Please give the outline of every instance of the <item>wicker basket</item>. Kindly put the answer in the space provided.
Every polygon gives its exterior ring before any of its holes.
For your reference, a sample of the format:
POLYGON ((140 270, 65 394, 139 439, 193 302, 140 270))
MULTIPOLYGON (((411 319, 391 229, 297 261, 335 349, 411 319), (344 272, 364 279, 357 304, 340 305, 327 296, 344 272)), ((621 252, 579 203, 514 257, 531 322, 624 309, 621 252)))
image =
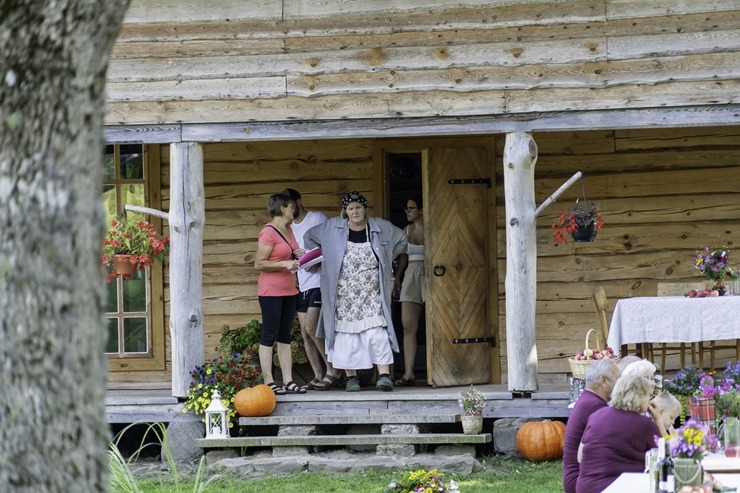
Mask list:
MULTIPOLYGON (((577 360, 574 358, 569 358, 568 361, 570 365, 571 372, 574 378, 585 379, 586 377, 586 373, 591 364, 598 360, 591 359, 587 360, 577 360)), ((597 341, 597 348, 601 348, 601 343, 595 329, 591 329, 586 333, 585 344, 585 348, 589 349, 589 340, 591 333, 595 334, 597 341)), ((615 363, 619 361, 620 358, 614 358, 615 363)))

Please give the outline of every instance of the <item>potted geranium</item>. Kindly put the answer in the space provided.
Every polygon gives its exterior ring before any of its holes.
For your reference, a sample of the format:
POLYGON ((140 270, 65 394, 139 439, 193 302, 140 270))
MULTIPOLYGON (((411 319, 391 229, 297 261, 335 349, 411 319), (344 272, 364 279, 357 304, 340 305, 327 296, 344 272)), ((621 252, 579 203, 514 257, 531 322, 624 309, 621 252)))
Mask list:
POLYGON ((159 234, 151 223, 143 220, 132 221, 116 216, 111 222, 110 227, 103 240, 103 249, 102 264, 111 272, 108 277, 109 283, 119 274, 127 278, 137 269, 142 270, 156 261, 164 261, 167 257, 169 250, 169 237, 159 234))
POLYGON ((603 221, 600 208, 598 204, 590 203, 585 201, 581 203, 576 202, 574 207, 560 210, 558 221, 550 226, 553 232, 553 240, 556 245, 567 243, 566 235, 570 235, 577 242, 589 242, 594 240, 597 232, 603 225, 603 221))
POLYGON ((467 389, 460 392, 458 400, 460 407, 464 410, 461 418, 464 434, 477 434, 482 431, 483 423, 483 410, 485 406, 485 398, 478 389, 472 385, 467 389))
POLYGON ((695 269, 699 271, 702 275, 715 282, 713 289, 717 290, 720 296, 726 294, 726 289, 723 284, 723 280, 734 277, 733 271, 729 264, 729 249, 725 246, 721 247, 706 247, 695 256, 694 263, 695 269))

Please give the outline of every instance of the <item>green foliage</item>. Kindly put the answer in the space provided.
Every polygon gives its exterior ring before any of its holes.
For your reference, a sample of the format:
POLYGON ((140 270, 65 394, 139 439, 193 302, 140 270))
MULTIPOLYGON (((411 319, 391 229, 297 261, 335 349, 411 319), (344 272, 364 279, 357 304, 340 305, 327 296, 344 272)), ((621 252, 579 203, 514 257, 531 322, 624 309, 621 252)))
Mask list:
MULTIPOLYGON (((237 327, 233 329, 228 325, 223 325, 221 336, 217 350, 224 354, 228 354, 241 353, 245 354, 254 361, 258 360, 258 350, 261 338, 262 324, 259 320, 254 319, 245 325, 237 327)), ((292 358, 293 364, 304 364, 308 362, 302 337, 298 317, 293 320, 291 348, 292 358)), ((275 356, 275 363, 279 368, 279 363, 275 356)))
POLYGON ((262 324, 259 320, 253 319, 248 324, 231 329, 229 325, 223 325, 221 335, 217 349, 220 353, 227 354, 243 353, 251 356, 254 360, 258 359, 257 352, 260 341, 262 324))
MULTIPOLYGON (((225 478, 216 479, 209 483, 203 493, 345 493, 349 491, 367 493, 382 493, 389 483, 404 472, 397 470, 388 472, 368 471, 358 473, 326 474, 304 472, 287 475, 258 478, 229 479, 225 478)), ((495 491, 510 493, 550 493, 562 490, 562 461, 534 463, 521 459, 502 456, 493 456, 480 459, 484 468, 470 475, 445 474, 445 478, 454 479, 462 493, 489 493, 495 491)), ((162 491, 160 483, 151 481, 142 481, 141 485, 144 493, 158 493, 162 491)))
POLYGON ((202 414, 211 402, 214 390, 219 390, 221 397, 221 401, 229 411, 230 427, 233 427, 238 418, 233 402, 236 393, 240 390, 257 385, 260 381, 260 368, 245 354, 235 353, 229 356, 218 357, 206 362, 201 366, 197 366, 191 373, 193 380, 188 390, 188 397, 182 412, 192 410, 197 414, 202 414))
POLYGON ((123 435, 131 428, 142 423, 138 422, 126 427, 118 434, 109 447, 109 464, 111 472, 109 489, 113 493, 180 493, 188 491, 194 493, 205 493, 212 490, 207 489, 210 483, 215 480, 217 476, 206 479, 206 466, 205 457, 201 457, 194 475, 187 478, 180 475, 173 455, 164 423, 150 423, 142 439, 140 446, 128 460, 123 457, 118 446, 123 435), (157 480, 139 481, 134 474, 132 467, 138 459, 144 449, 160 444, 162 454, 167 464, 167 472, 157 480), (147 443, 147 439, 150 432, 156 436, 156 442, 147 443))

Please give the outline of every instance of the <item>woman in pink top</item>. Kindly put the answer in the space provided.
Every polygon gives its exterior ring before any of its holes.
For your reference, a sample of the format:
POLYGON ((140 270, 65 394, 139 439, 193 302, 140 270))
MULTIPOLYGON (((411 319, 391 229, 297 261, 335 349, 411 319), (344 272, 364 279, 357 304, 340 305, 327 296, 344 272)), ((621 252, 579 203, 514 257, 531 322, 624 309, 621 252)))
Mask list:
POLYGON ((258 280, 258 292, 262 318, 262 332, 259 350, 259 357, 264 383, 272 388, 276 394, 307 392, 292 381, 291 335, 293 323, 296 314, 298 295, 296 272, 299 267, 297 258, 304 253, 299 247, 290 227, 293 220, 296 205, 288 195, 276 194, 268 199, 268 210, 272 219, 259 233, 254 266, 260 272, 258 280), (284 384, 282 388, 275 384, 272 372, 273 348, 277 341, 277 353, 281 368, 284 384))

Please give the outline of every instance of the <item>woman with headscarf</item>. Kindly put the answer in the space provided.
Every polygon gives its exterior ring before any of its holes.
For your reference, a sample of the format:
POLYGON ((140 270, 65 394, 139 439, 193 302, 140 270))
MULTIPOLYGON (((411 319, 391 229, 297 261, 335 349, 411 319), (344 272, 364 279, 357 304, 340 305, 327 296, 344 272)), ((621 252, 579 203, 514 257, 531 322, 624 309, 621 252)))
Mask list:
POLYGON ((367 201, 357 190, 344 195, 342 202, 342 214, 310 229, 304 235, 305 249, 320 247, 322 252, 321 275, 322 309, 316 336, 325 338, 328 359, 336 369, 345 369, 348 379, 346 385, 346 391, 359 391, 361 387, 356 371, 378 366, 377 388, 386 391, 393 391, 393 382, 390 376, 390 366, 393 362, 393 352, 398 352, 399 348, 391 318, 391 295, 393 288, 392 262, 397 255, 407 252, 407 237, 402 230, 387 220, 366 216, 367 201))

